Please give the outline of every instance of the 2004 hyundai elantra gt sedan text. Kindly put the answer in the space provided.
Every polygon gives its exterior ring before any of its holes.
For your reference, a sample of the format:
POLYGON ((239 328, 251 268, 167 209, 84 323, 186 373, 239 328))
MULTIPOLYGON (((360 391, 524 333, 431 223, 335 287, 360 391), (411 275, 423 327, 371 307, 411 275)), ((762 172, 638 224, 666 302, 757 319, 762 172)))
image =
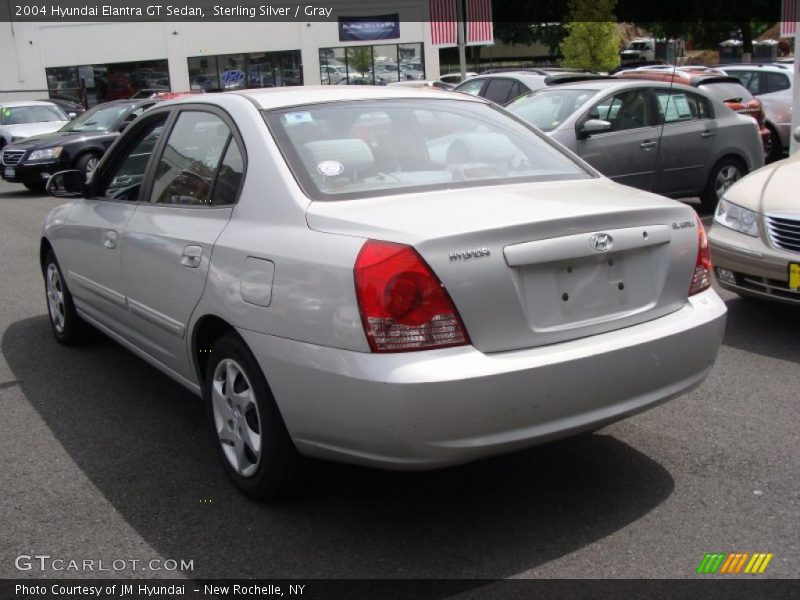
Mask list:
POLYGON ((51 194, 81 196, 53 210, 44 224, 41 257, 53 332, 61 343, 76 343, 88 322, 205 399, 227 474, 242 491, 257 498, 275 497, 291 487, 304 455, 395 469, 423 469, 455 464, 596 428, 682 394, 702 381, 714 362, 724 330, 725 306, 709 286, 710 264, 705 234, 691 207, 612 182, 526 124, 480 99, 436 90, 362 88, 304 88, 217 94, 162 104, 138 118, 108 152, 86 186, 70 171, 51 179, 51 194))

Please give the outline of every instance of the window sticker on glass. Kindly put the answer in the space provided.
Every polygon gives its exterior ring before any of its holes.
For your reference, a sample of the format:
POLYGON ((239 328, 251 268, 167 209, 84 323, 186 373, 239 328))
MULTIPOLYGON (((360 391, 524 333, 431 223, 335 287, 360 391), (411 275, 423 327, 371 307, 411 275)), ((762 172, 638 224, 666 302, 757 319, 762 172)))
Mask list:
POLYGON ((328 177, 332 177, 340 175, 344 172, 344 166, 341 162, 332 160, 326 160, 317 164, 317 171, 322 175, 328 177))
POLYGON ((292 113, 288 113, 284 115, 285 120, 287 124, 298 123, 312 123, 313 119, 310 112, 294 112, 292 113))
POLYGON ((671 97, 673 100, 679 116, 682 118, 691 118, 692 114, 691 110, 689 106, 688 100, 685 94, 671 95, 671 97))

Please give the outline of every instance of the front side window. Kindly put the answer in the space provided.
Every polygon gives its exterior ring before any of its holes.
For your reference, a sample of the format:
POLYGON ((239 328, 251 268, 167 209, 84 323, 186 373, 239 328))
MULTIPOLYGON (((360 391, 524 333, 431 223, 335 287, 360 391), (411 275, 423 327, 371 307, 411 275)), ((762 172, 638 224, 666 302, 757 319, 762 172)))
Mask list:
POLYGON ((151 199, 152 203, 179 205, 212 205, 211 193, 215 174, 225 151, 231 134, 230 130, 221 118, 213 114, 200 111, 185 111, 180 114, 173 127, 156 168, 151 199))
POLYGON ((589 118, 604 120, 611 123, 611 131, 620 131, 634 129, 652 125, 652 117, 647 95, 647 90, 642 88, 619 93, 598 103, 589 113, 589 118))
POLYGON ((134 135, 133 139, 125 146, 123 151, 125 155, 120 164, 109 175, 103 178, 108 182, 104 187, 100 195, 109 198, 119 200, 136 201, 140 200, 140 193, 148 162, 162 133, 168 115, 164 114, 156 117, 134 135))
POLYGON ((391 100, 377 102, 347 102, 305 106, 286 110, 264 111, 267 123, 291 169, 306 194, 317 200, 351 199, 398 193, 528 181, 589 178, 589 174, 568 156, 521 123, 487 104, 444 99, 411 101, 391 100))
POLYGON ((791 86, 789 79, 786 75, 779 73, 763 73, 766 77, 766 93, 770 93, 789 89, 791 86))
POLYGON ((456 91, 467 94, 475 96, 479 95, 483 86, 485 82, 485 79, 472 79, 460 85, 456 89, 456 91))

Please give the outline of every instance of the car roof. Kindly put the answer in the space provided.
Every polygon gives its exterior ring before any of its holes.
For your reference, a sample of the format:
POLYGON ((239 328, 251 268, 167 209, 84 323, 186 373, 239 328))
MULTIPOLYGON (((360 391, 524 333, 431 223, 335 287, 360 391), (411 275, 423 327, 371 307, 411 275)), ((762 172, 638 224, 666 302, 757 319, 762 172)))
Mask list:
POLYGON ((381 86, 354 85, 350 86, 291 86, 276 88, 242 90, 218 93, 200 94, 192 98, 185 98, 174 102, 192 102, 214 100, 214 97, 222 94, 243 96, 249 99, 262 109, 270 109, 322 103, 356 100, 401 99, 418 99, 422 98, 439 99, 451 99, 485 103, 485 100, 464 94, 428 87, 381 86))
POLYGON ((791 65, 787 63, 780 64, 768 63, 744 63, 740 64, 727 64, 718 66, 715 68, 722 70, 753 70, 751 69, 767 70, 784 73, 792 74, 791 65))
POLYGON ((0 101, 0 107, 6 108, 10 108, 28 106, 54 106, 54 103, 50 101, 26 100, 20 101, 0 101))

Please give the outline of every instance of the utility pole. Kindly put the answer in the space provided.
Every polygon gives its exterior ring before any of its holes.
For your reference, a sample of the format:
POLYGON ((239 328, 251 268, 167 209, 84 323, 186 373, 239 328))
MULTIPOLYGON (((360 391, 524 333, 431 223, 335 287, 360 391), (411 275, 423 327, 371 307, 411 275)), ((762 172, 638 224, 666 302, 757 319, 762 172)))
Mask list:
POLYGON ((457 26, 457 40, 459 55, 461 81, 466 80, 466 13, 464 4, 464 0, 455 0, 456 4, 457 26))

